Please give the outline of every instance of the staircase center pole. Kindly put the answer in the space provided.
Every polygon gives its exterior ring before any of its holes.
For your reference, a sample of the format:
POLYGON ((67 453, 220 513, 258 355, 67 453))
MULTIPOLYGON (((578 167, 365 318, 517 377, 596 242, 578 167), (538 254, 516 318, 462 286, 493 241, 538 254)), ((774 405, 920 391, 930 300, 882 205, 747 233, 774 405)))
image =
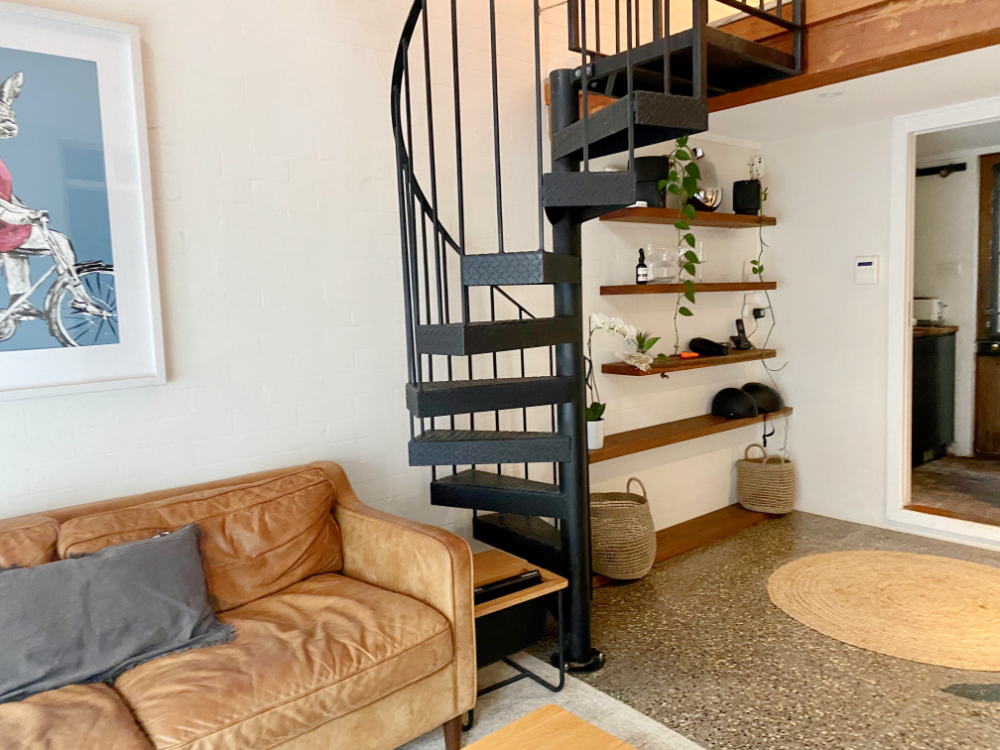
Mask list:
MULTIPOLYGON (((556 346, 557 375, 574 379, 573 400, 558 407, 558 432, 571 437, 573 449, 571 460, 561 465, 560 489, 568 501, 568 513, 562 524, 562 543, 566 576, 569 580, 568 595, 568 636, 565 650, 568 667, 582 672, 603 666, 603 656, 591 647, 590 603, 592 590, 589 498, 589 472, 586 440, 584 367, 581 343, 556 346)), ((579 119, 578 90, 574 83, 573 70, 554 70, 550 76, 550 118, 553 131, 563 129, 579 119)), ((554 252, 581 258, 581 221, 578 209, 566 209, 552 223, 554 252)), ((583 329, 581 284, 555 284, 554 289, 555 316, 573 317, 583 329)), ((552 172, 577 172, 580 162, 568 156, 554 161, 552 172)))

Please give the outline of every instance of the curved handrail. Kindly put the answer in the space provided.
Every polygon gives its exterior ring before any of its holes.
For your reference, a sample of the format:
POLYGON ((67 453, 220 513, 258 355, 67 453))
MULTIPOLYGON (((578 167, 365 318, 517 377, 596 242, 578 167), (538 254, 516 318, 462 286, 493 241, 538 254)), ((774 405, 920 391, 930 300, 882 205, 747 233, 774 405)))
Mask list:
MULTIPOLYGON (((425 0, 414 0, 405 22, 396 54, 391 81, 391 113, 393 134, 398 145, 397 154, 402 163, 397 166, 409 172, 411 164, 411 155, 407 152, 403 138, 401 106, 403 78, 405 73, 406 59, 412 38, 424 7, 425 0)), ((446 245, 452 248, 458 254, 462 253, 459 245, 438 218, 431 203, 424 193, 414 174, 411 183, 413 194, 424 212, 429 216, 446 245)), ((491 286, 517 308, 519 312, 532 318, 536 317, 500 287, 491 286)))

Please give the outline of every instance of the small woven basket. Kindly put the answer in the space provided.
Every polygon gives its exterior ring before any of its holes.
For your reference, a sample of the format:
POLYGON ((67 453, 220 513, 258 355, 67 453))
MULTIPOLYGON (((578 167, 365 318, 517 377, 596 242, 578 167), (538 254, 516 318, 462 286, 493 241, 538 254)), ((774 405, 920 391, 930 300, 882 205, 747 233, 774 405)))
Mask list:
POLYGON ((780 455, 768 455, 765 449, 758 443, 746 447, 745 458, 736 462, 737 480, 737 494, 740 504, 748 510, 772 514, 785 514, 793 511, 796 498, 796 480, 793 462, 780 455), (758 458, 750 458, 750 453, 753 448, 759 449, 764 456, 758 458))
POLYGON ((614 580, 637 580, 648 574, 655 562, 656 550, 655 530, 644 486, 640 480, 634 477, 629 479, 624 493, 592 493, 590 497, 593 571, 614 580), (643 492, 642 496, 629 492, 633 481, 638 483, 643 492))

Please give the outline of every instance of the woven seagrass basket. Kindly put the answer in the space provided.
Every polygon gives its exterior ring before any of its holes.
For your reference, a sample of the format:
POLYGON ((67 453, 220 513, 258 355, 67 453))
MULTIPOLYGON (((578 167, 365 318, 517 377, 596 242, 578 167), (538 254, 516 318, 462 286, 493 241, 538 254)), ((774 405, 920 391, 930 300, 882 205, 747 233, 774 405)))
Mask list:
POLYGON ((644 486, 640 480, 633 477, 628 480, 626 492, 594 493, 590 495, 593 571, 616 580, 636 580, 648 574, 655 562, 656 548, 655 531, 644 486), (631 482, 637 482, 642 489, 642 496, 630 492, 631 482))
POLYGON ((736 462, 737 480, 737 496, 741 505, 748 510, 772 514, 787 514, 793 510, 796 498, 796 480, 793 462, 780 455, 768 455, 762 445, 754 444, 746 447, 745 458, 736 462), (750 458, 750 453, 753 448, 759 449, 764 456, 758 458, 750 458))

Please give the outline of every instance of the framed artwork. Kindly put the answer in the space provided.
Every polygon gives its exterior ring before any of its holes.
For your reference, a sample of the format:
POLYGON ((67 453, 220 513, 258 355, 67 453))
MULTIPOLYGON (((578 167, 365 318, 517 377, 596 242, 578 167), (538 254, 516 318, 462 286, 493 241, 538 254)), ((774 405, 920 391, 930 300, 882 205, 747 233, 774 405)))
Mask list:
POLYGON ((165 382, 163 348, 138 29, 133 27, 0 2, 0 400, 157 384, 165 382))

